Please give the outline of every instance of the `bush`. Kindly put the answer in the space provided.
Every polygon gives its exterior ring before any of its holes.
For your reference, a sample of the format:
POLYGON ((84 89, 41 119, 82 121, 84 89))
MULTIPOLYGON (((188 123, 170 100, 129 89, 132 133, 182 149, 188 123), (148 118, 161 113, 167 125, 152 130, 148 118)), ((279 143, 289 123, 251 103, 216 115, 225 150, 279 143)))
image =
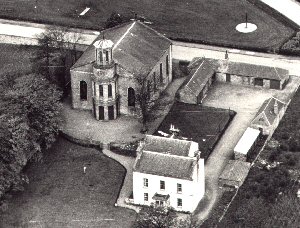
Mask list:
POLYGON ((289 150, 293 152, 296 152, 300 150, 298 141, 294 140, 290 140, 289 145, 289 150))
POLYGON ((138 142, 133 142, 131 143, 124 144, 112 143, 110 145, 110 150, 113 152, 124 156, 135 157, 137 156, 137 154, 136 150, 138 146, 138 142))

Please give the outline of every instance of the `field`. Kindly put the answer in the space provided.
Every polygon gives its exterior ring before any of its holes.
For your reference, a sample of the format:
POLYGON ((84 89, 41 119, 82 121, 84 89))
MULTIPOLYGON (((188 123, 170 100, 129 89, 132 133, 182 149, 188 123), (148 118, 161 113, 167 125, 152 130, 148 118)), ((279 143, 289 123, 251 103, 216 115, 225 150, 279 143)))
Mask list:
POLYGON ((234 112, 230 111, 230 116, 228 110, 206 107, 195 105, 186 104, 177 102, 172 107, 170 111, 161 124, 155 133, 155 135, 160 135, 157 131, 162 131, 169 134, 169 129, 171 124, 175 125, 175 128, 180 128, 180 136, 185 137, 189 139, 199 143, 199 148, 201 152, 201 157, 207 159, 213 148, 225 130, 231 120, 234 112))
POLYGON ((120 190, 125 173, 125 169, 119 164, 113 160, 106 157, 99 150, 82 147, 60 138, 58 142, 46 153, 43 163, 30 164, 26 171, 31 183, 26 187, 24 192, 14 195, 9 201, 9 209, 4 213, 0 214, 0 227, 10 228, 13 227, 82 227, 130 227, 135 219, 135 212, 124 208, 114 207, 117 198, 120 190), (84 166, 87 167, 85 175, 83 171, 84 166))
POLYGON ((254 0, 190 0, 186 1, 176 0, 157 1, 151 0, 134 0, 128 1, 113 0, 109 1, 99 0, 68 0, 64 1, 58 0, 23 0, 19 1, 11 0, 4 0, 0 2, 0 17, 3 18, 25 20, 55 24, 67 25, 75 27, 98 29, 103 28, 105 21, 113 11, 119 13, 128 19, 133 17, 135 11, 140 16, 153 23, 151 26, 171 38, 182 40, 213 44, 225 46, 245 48, 259 50, 271 50, 279 48, 294 33, 293 26, 288 23, 277 14, 268 9, 268 13, 253 5, 258 3, 254 0), (245 22, 245 18, 246 12, 248 15, 248 21, 257 25, 258 29, 254 32, 250 34, 245 34, 237 32, 235 28, 237 24, 245 22), (87 6, 91 9, 83 16, 78 16, 87 6))

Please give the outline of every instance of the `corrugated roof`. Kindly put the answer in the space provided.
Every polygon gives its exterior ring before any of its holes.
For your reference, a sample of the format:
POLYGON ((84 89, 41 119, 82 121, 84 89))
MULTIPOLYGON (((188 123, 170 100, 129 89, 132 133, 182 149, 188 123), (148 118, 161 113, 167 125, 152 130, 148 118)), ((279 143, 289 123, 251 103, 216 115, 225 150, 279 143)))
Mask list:
POLYGON ((147 135, 144 140, 145 144, 143 148, 143 151, 148 151, 161 153, 174 155, 181 156, 188 156, 191 145, 191 141, 176 139, 163 137, 150 135, 147 135))
POLYGON ((277 104, 278 108, 278 112, 282 111, 281 110, 285 105, 285 103, 274 97, 272 97, 268 99, 264 101, 264 102, 258 111, 255 117, 252 122, 252 124, 255 124, 269 126, 273 124, 277 116, 277 114, 275 114, 274 109, 275 104, 277 104))
POLYGON ((222 173, 219 178, 225 180, 235 181, 239 182, 243 182, 247 176, 250 169, 251 165, 249 162, 245 162, 237 160, 229 160, 222 173))
POLYGON ((248 76, 258 78, 270 79, 277 80, 284 80, 288 79, 289 75, 289 71, 281 68, 258 65, 251 64, 238 62, 228 62, 228 66, 224 73, 234 74, 235 75, 248 76))
POLYGON ((183 179, 192 180, 193 173, 194 167, 196 164, 196 159, 188 157, 172 156, 166 154, 146 152, 144 151, 138 159, 134 167, 134 171, 149 174, 168 177, 183 179))
POLYGON ((150 71, 157 63, 169 47, 171 43, 171 41, 151 28, 138 21, 133 21, 102 31, 98 37, 88 49, 87 49, 73 66, 72 69, 74 70, 76 68, 93 63, 95 59, 94 47, 93 45, 97 40, 102 39, 104 32, 105 39, 110 40, 114 43, 113 52, 113 57, 114 61, 122 66, 127 70, 131 72, 142 69, 150 71))
POLYGON ((241 153, 246 155, 256 140, 260 133, 260 131, 259 130, 248 127, 238 142, 234 149, 234 153, 235 152, 241 153))

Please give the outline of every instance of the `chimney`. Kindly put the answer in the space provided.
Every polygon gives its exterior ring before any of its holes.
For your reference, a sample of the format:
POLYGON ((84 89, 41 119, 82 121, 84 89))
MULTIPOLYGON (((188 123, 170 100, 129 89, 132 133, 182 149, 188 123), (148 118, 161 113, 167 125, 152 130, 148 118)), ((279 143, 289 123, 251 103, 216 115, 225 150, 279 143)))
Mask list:
POLYGON ((280 114, 279 113, 278 103, 277 100, 275 100, 274 107, 274 114, 276 115, 280 114))

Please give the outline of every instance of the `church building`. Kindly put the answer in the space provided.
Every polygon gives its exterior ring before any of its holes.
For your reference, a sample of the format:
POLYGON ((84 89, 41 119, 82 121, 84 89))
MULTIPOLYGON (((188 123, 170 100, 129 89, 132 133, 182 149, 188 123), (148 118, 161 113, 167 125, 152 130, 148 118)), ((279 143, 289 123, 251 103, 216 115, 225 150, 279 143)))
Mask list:
POLYGON ((170 40, 148 26, 138 21, 132 21, 115 27, 102 31, 98 37, 88 48, 71 68, 71 73, 72 107, 76 109, 91 110, 94 116, 98 120, 112 120, 117 118, 119 114, 130 115, 137 115, 139 110, 136 98, 138 84, 136 78, 142 71, 147 77, 147 85, 152 85, 151 95, 156 96, 167 87, 172 80, 172 44, 170 40))

